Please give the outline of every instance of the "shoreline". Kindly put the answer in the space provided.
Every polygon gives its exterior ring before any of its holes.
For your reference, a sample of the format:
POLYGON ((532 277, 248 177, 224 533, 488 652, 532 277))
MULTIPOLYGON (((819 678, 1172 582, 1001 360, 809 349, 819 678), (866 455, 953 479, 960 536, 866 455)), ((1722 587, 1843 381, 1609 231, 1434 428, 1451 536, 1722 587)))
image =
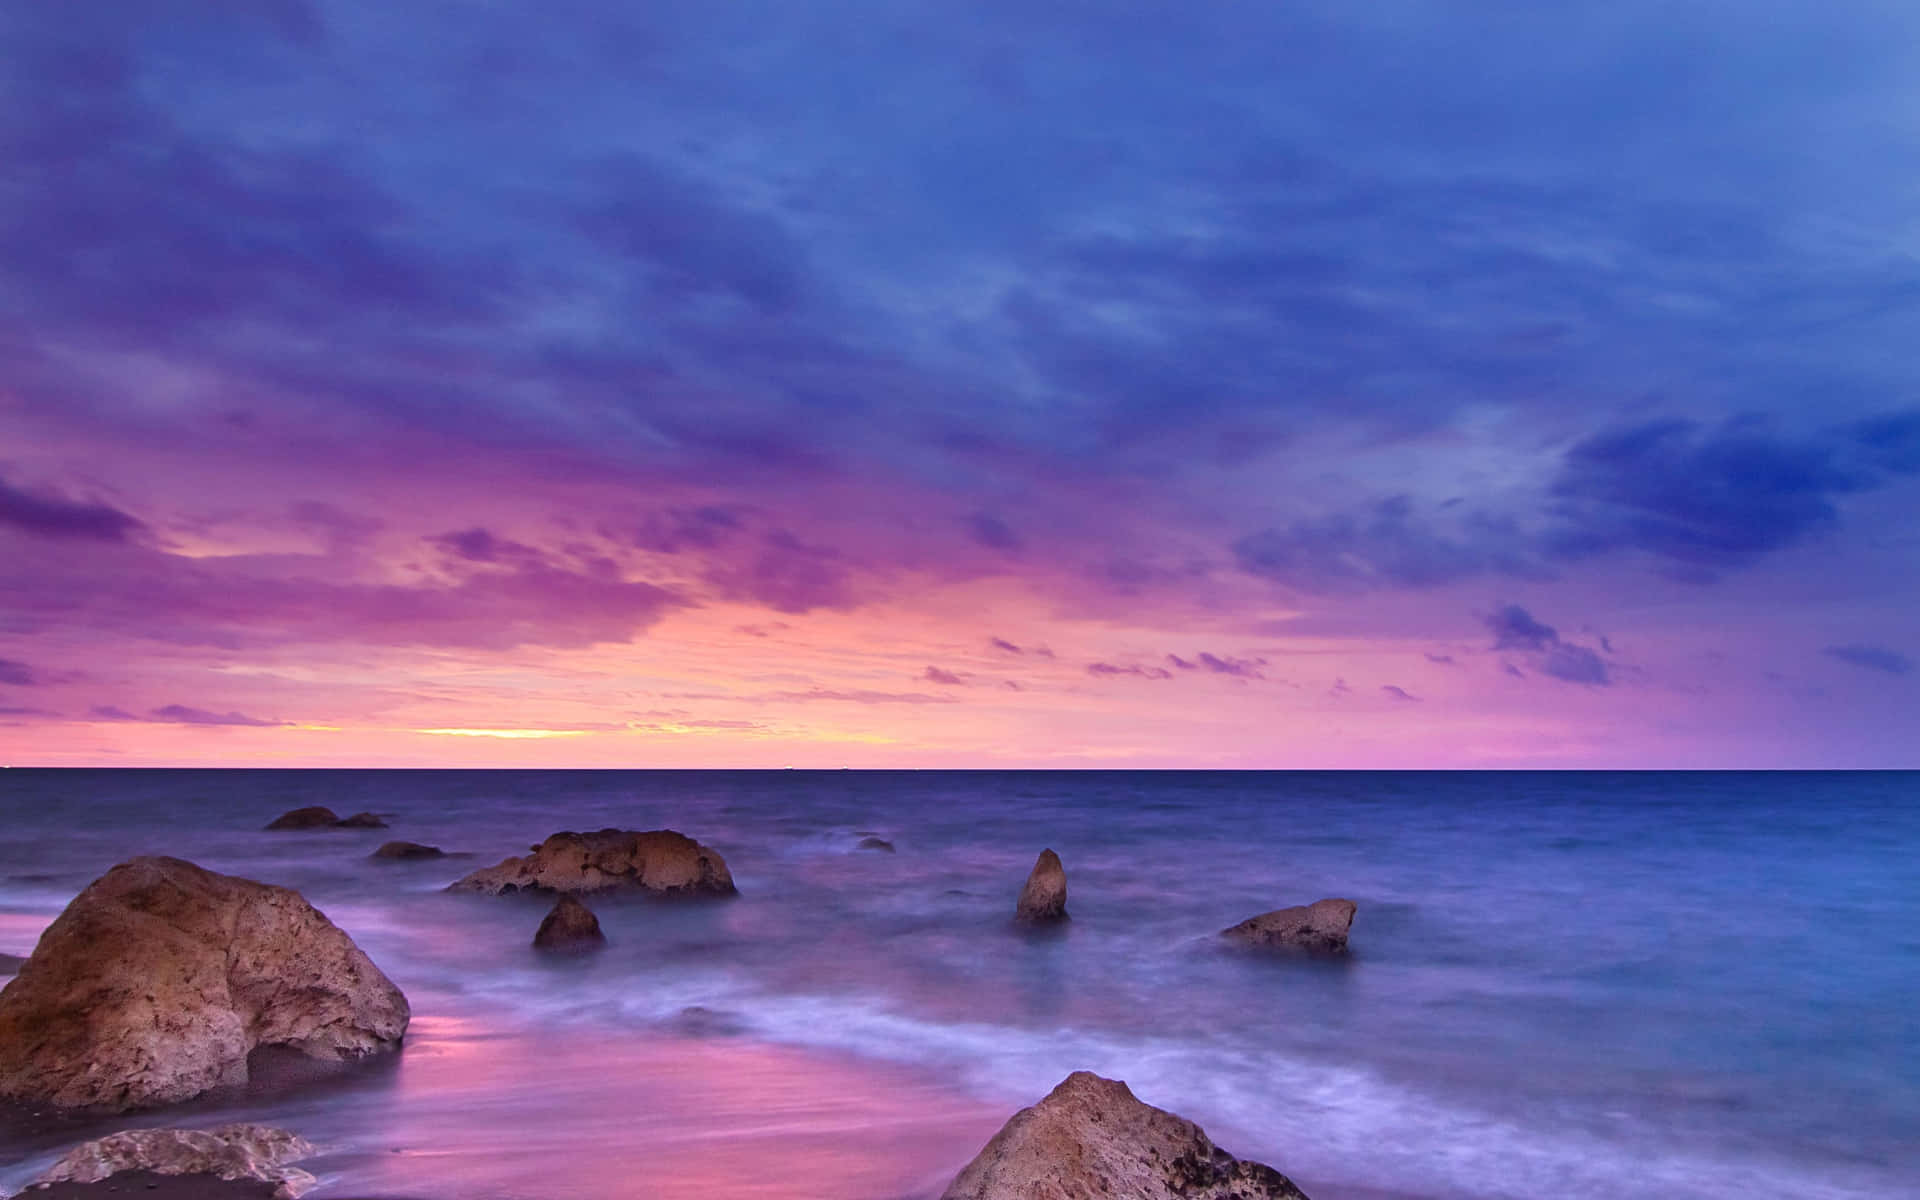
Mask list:
MULTIPOLYGON (((17 1192, 73 1144, 127 1128, 208 1127, 237 1119, 285 1127, 313 1141, 319 1153, 297 1165, 320 1178, 309 1200, 370 1196, 436 1200, 603 1200, 639 1185, 656 1200, 933 1200, 1014 1113, 1040 1096, 1003 1106, 974 1097, 927 1069, 737 1037, 703 1037, 648 1031, 628 1036, 571 1030, 486 1029, 473 1019, 427 1013, 417 1017, 406 1048, 391 1064, 363 1065, 318 1081, 260 1080, 244 1094, 119 1116, 65 1120, 36 1128, 27 1152, 0 1165, 0 1189, 17 1192)), ((1298 1180, 1313 1200, 1435 1200, 1319 1180, 1298 1180)), ((72 1191, 73 1200, 118 1194, 93 1186, 72 1191)))

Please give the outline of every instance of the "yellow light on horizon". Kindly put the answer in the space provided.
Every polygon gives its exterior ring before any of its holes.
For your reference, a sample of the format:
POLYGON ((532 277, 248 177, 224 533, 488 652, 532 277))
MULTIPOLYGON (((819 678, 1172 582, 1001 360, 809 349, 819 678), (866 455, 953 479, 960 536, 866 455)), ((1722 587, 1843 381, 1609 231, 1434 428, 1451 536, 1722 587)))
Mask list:
POLYGON ((508 739, 535 739, 585 736, 595 731, 584 730, 510 729, 443 728, 415 729, 410 732, 431 735, 465 737, 482 737, 508 739))

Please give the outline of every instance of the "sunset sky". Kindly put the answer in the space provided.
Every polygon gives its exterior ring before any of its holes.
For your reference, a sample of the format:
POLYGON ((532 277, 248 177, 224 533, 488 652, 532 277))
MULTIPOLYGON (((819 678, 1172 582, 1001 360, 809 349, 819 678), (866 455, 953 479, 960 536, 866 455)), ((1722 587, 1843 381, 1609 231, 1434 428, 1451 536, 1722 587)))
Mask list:
POLYGON ((1920 6, 1904 0, 1274 3, 551 3, 99 2, 0 8, 0 761, 22 764, 693 766, 1920 766, 1920 6))

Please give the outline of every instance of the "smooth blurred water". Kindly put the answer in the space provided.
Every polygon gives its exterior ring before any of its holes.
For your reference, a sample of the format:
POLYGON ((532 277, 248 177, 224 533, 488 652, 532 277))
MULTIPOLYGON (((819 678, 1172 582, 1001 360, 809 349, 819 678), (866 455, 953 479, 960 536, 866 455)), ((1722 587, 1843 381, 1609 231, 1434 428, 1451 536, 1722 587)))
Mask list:
MULTIPOLYGON (((792 1046, 907 1069, 925 1111, 1009 1114, 1079 1067, 1127 1079, 1143 1098, 1198 1120, 1227 1148, 1330 1186, 1449 1198, 1609 1197, 1644 1188, 1672 1198, 1920 1196, 1920 773, 1381 773, 0 771, 0 952, 26 953, 32 935, 95 875, 133 853, 172 853, 215 869, 297 887, 346 929, 408 993, 422 1022, 417 1054, 526 1055, 532 1038, 556 1061, 642 1055, 693 1036, 740 1054, 792 1046), (706 905, 594 899, 612 946, 591 961, 554 966, 526 948, 545 905, 536 899, 442 894, 446 882, 564 828, 677 828, 723 851, 743 895, 706 905), (1332 964, 1226 951, 1210 935, 1250 914, 1326 896, 1358 901, 1352 959, 1332 964), (1074 921, 1058 937, 1023 937, 1007 919, 1023 877, 1043 845, 1065 859, 1074 921), (266 833, 259 828, 282 810, 313 803, 390 814, 390 831, 266 833), (389 837, 433 843, 475 858, 391 863, 365 856, 389 837), (868 832, 893 841, 896 854, 854 849, 868 832)), ((407 1067, 414 1132, 538 1127, 520 1084, 407 1067)), ((974 1115, 953 1141, 930 1136, 895 1176, 935 1190, 992 1126, 974 1115)), ((368 1080, 304 1105, 309 1124, 360 1104, 384 1084, 368 1080)), ((681 1137, 703 1132, 699 1112, 657 1113, 681 1137)), ((551 1119, 578 1121, 592 1080, 568 1076, 575 1104, 551 1119)), ((865 1119, 839 1115, 851 1153, 865 1119)), ((489 1194, 471 1173, 449 1196, 489 1194)))

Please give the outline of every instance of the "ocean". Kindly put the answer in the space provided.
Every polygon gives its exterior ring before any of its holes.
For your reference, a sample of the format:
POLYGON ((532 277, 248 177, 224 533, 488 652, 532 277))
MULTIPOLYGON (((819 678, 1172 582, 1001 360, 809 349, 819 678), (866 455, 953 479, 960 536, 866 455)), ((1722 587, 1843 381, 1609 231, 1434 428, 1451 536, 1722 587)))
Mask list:
POLYGON ((1920 1196, 1920 773, 899 772, 52 770, 0 770, 0 953, 23 954, 70 897, 118 860, 155 852, 299 890, 344 928, 407 993, 416 1017, 406 1050, 392 1060, 301 1084, 270 1070, 252 1093, 97 1125, 0 1127, 0 1189, 18 1189, 63 1145, 108 1127, 262 1119, 320 1143, 321 1192, 443 1200, 567 1200, 616 1197, 902 1200, 933 1197, 1003 1121, 1078 1068, 1126 1080, 1141 1099, 1197 1120, 1224 1149, 1278 1166, 1317 1200, 1594 1200, 1644 1192, 1673 1200, 1920 1196), (714 904, 592 898, 611 945, 587 959, 543 961, 527 945, 547 905, 534 897, 446 894, 444 885, 555 830, 676 828, 723 852, 742 895, 714 904), (1256 955, 1225 948, 1213 934, 1251 914, 1329 896, 1357 901, 1351 956, 1339 962, 1256 955), (1072 923, 1056 936, 1027 936, 1009 922, 1015 896, 1041 847, 1065 860, 1072 923), (311 804, 387 814, 390 830, 267 833, 261 827, 284 810, 311 804), (368 859, 389 838, 431 843, 473 857, 401 863, 368 859), (890 840, 896 853, 855 849, 865 835, 890 840))

